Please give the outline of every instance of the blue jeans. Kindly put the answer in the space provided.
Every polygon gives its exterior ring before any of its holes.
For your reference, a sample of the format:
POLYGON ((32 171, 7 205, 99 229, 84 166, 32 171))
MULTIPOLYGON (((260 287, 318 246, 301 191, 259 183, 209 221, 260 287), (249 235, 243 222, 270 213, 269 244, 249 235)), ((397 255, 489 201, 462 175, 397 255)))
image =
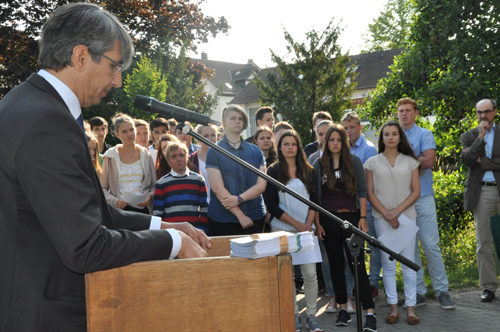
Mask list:
MULTIPOLYGON (((323 258, 322 267, 323 276, 326 288, 328 293, 330 297, 335 296, 335 293, 333 288, 332 279, 330 271, 330 267, 326 251, 324 246, 323 241, 319 241, 322 257, 323 258)), ((354 282, 354 278, 348 264, 349 264, 346 259, 345 269, 344 274, 345 272, 346 285, 347 295, 352 298, 353 294, 354 282)))
MULTIPOLYGON (((379 282, 381 279, 380 274, 382 267, 381 253, 380 248, 367 244, 371 251, 370 258, 370 262, 369 279, 370 285, 376 287, 378 290, 379 286, 379 282)), ((374 221, 374 217, 372 215, 372 206, 368 205, 366 214, 369 230, 368 234, 373 237, 378 239, 376 233, 374 221)))
MULTIPOLYGON (((433 195, 428 195, 419 198, 415 204, 417 215, 416 221, 419 228, 417 235, 415 254, 415 263, 421 267, 422 265, 419 248, 419 240, 427 260, 428 269, 432 282, 433 289, 438 297, 441 292, 448 292, 448 280, 439 244, 439 232, 437 222, 435 199, 433 195)), ((425 285, 423 268, 417 272, 417 293, 423 295, 425 294, 427 290, 425 285)))

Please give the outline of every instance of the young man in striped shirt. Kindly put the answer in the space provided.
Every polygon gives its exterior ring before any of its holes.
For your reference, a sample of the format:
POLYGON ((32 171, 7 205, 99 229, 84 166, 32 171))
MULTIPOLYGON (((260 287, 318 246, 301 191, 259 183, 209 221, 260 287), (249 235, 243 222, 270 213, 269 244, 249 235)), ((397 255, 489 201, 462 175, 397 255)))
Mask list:
POLYGON ((209 228, 207 218, 208 205, 207 202, 207 191, 204 178, 199 174, 191 171, 187 168, 188 152, 187 148, 183 143, 173 142, 167 146, 165 154, 172 171, 157 181, 155 189, 154 202, 154 215, 162 218, 162 221, 169 222, 188 222, 197 228, 202 230, 208 234, 209 228))

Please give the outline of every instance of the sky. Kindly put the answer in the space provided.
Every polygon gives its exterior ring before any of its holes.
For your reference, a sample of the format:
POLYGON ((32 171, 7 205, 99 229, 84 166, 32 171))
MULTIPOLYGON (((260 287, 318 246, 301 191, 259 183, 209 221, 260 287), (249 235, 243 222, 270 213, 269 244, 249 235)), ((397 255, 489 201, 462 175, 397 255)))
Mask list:
POLYGON ((349 51, 350 55, 359 54, 363 46, 362 34, 367 34, 368 27, 384 8, 386 0, 359 0, 355 1, 337 0, 254 0, 250 1, 218 0, 207 0, 200 7, 205 16, 219 17, 224 16, 231 27, 227 35, 221 33, 215 38, 210 38, 208 43, 198 45, 198 55, 192 52, 187 55, 193 58, 201 58, 201 51, 207 53, 209 60, 214 60, 245 64, 250 58, 261 68, 274 67, 271 57, 270 48, 276 54, 283 58, 286 54, 286 42, 284 38, 283 27, 287 30, 295 41, 300 42, 305 41, 305 33, 314 29, 318 31, 324 30, 332 19, 345 29, 341 32, 339 40, 343 52, 349 51))

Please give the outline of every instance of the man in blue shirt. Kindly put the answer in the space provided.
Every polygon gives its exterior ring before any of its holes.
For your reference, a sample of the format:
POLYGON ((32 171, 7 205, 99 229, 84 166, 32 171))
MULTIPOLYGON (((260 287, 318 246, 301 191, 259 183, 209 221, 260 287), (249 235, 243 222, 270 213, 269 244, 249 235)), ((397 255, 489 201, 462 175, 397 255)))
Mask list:
POLYGON ((462 156, 463 163, 469 167, 467 180, 465 184, 464 205, 466 211, 473 211, 476 229, 477 248, 476 249, 479 273, 479 281, 483 291, 480 302, 490 302, 494 299, 496 290, 498 286, 497 273, 495 267, 495 260, 491 248, 492 237, 489 222, 490 217, 500 210, 500 193, 498 185, 500 178, 500 166, 498 162, 500 155, 500 144, 497 138, 495 142, 495 135, 500 135, 500 127, 496 126, 494 120, 497 115, 497 106, 495 100, 485 99, 478 102, 476 106, 476 112, 479 124, 476 128, 470 130, 461 135, 461 142, 463 147, 462 156))
MULTIPOLYGON (((439 235, 434 194, 432 183, 433 179, 432 171, 435 161, 436 144, 432 133, 428 130, 417 126, 415 120, 418 115, 417 102, 410 98, 404 98, 399 100, 397 104, 399 121, 415 154, 420 162, 422 172, 420 176, 421 190, 421 195, 415 204, 415 208, 417 213, 417 225, 419 229, 417 236, 415 255, 415 263, 422 267, 420 252, 418 245, 418 239, 427 258, 428 269, 431 277, 433 287, 440 301, 442 309, 455 309, 455 306, 450 297, 448 290, 449 284, 439 244, 439 235)), ((417 307, 426 305, 425 295, 426 289, 423 277, 423 269, 421 268, 417 273, 417 307)))
MULTIPOLYGON (((378 154, 377 150, 372 142, 366 140, 361 132, 363 127, 359 115, 354 112, 348 112, 342 117, 341 122, 347 133, 350 145, 350 153, 358 156, 364 164, 368 159, 378 154)), ((369 276, 370 286, 372 293, 372 297, 375 301, 378 295, 379 281, 382 280, 380 274, 382 267, 380 248, 368 245, 371 250, 370 261, 370 267, 369 276)), ((368 235, 377 238, 374 223, 374 219, 372 215, 372 206, 368 201, 367 208, 366 218, 369 229, 368 235)))

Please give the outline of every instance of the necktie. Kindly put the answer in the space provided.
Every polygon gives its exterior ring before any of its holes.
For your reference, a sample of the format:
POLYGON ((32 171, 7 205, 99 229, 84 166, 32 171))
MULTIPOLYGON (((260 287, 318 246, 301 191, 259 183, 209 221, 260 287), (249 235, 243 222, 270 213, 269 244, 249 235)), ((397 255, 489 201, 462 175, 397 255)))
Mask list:
POLYGON ((80 115, 76 120, 80 126, 83 132, 85 132, 83 120, 83 117, 81 113, 80 115))

